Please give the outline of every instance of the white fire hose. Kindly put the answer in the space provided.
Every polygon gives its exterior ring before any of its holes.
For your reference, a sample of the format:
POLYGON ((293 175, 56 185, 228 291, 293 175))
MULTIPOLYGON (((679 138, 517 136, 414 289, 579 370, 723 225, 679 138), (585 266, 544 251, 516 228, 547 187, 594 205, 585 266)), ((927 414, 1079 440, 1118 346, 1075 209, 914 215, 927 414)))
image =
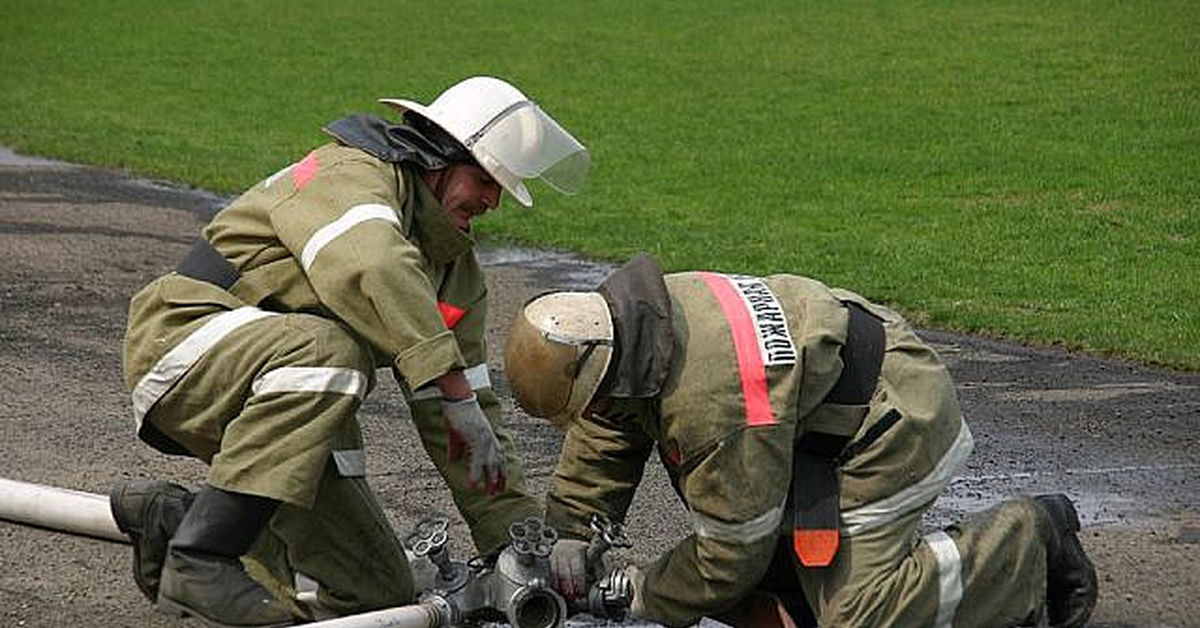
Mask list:
POLYGON ((120 531, 111 512, 109 498, 102 495, 0 478, 0 519, 126 543, 130 542, 129 537, 120 531))
POLYGON ((449 625, 442 611, 434 605, 422 603, 413 605, 386 609, 305 624, 305 628, 438 628, 449 625))

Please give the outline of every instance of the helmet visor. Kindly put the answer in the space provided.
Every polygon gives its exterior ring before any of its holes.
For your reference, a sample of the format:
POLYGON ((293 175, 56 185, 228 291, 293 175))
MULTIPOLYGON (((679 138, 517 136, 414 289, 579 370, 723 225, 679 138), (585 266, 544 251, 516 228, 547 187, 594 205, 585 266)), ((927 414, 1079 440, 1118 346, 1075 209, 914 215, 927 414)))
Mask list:
POLYGON ((540 178, 556 190, 566 194, 574 194, 582 189, 590 166, 590 156, 587 149, 533 102, 523 101, 504 111, 464 143, 482 164, 498 164, 503 170, 520 179, 540 178))

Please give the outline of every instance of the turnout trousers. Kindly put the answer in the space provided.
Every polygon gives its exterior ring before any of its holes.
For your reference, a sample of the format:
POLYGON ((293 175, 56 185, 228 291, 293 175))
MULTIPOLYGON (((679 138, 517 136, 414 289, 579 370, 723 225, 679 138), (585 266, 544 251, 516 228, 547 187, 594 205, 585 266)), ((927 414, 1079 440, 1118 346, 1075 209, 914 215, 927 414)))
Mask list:
POLYGON ((1046 577, 1045 552, 1032 499, 1019 496, 945 529, 923 535, 918 534, 921 512, 913 512, 892 523, 853 537, 844 537, 835 564, 823 569, 799 568, 798 576, 821 627, 874 626, 956 628, 1006 627, 1035 624, 1043 610, 1046 577))
POLYGON ((903 416, 870 447, 846 461, 840 472, 842 544, 831 566, 795 570, 808 603, 822 627, 863 627, 870 626, 956 628, 1007 627, 1038 619, 1046 597, 1046 525, 1031 497, 1017 497, 942 530, 922 534, 922 516, 958 472, 974 446, 970 432, 962 418, 950 376, 936 355, 904 325, 891 325, 879 384, 866 421, 868 427, 893 410, 903 416))
POLYGON ((252 307, 220 311, 196 321, 193 332, 157 365, 190 350, 190 363, 149 409, 142 419, 209 465, 208 484, 224 490, 267 497, 283 502, 244 562, 249 572, 302 616, 311 616, 310 609, 295 603, 297 572, 319 583, 316 595, 323 614, 345 614, 410 603, 414 595, 411 572, 403 549, 365 477, 365 454, 356 412, 375 380, 372 353, 338 322, 312 315, 267 313, 252 307))

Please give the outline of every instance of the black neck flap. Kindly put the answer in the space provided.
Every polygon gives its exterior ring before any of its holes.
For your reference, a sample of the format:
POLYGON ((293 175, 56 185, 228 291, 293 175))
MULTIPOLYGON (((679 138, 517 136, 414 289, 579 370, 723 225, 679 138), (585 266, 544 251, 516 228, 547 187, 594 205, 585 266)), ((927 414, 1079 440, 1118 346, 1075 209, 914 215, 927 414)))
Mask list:
POLYGON ((419 116, 408 118, 400 124, 390 122, 378 116, 366 114, 355 114, 334 121, 326 125, 323 130, 342 143, 365 151, 379 159, 391 163, 412 163, 428 170, 439 169, 453 163, 474 163, 470 153, 459 143, 439 128, 419 116))
POLYGON ((615 336, 615 359, 609 373, 609 379, 599 394, 620 398, 649 398, 659 394, 669 371, 673 347, 672 308, 660 265, 652 256, 639 254, 609 276, 597 289, 609 305, 614 320, 615 336))

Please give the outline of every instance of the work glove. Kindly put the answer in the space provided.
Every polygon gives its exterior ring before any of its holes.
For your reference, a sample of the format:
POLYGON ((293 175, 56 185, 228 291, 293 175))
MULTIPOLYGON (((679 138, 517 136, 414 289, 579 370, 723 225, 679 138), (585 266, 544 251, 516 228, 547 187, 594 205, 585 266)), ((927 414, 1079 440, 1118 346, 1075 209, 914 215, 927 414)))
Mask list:
POLYGON ((625 619, 627 615, 639 616, 640 606, 636 588, 641 586, 642 577, 639 569, 635 566, 629 566, 622 569, 614 569, 594 584, 588 594, 589 613, 595 617, 620 621, 625 619))
POLYGON ((498 440, 476 397, 473 393, 470 397, 458 400, 442 400, 442 406, 448 432, 448 457, 451 462, 456 462, 465 455, 469 455, 468 487, 473 488, 483 487, 487 495, 493 495, 506 489, 506 462, 498 440))
POLYGON ((573 600, 585 597, 587 590, 587 577, 586 553, 589 546, 587 541, 559 538, 553 547, 550 558, 551 586, 569 600, 573 600))

